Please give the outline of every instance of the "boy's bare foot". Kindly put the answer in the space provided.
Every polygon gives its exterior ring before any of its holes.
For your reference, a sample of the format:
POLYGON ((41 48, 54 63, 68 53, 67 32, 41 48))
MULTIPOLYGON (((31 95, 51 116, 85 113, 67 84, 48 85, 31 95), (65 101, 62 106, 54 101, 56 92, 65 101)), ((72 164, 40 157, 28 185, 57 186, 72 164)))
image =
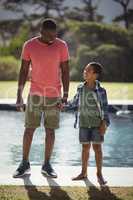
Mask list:
POLYGON ((107 181, 103 178, 102 174, 98 175, 97 173, 97 177, 98 183, 102 186, 103 186, 107 184, 107 181))
POLYGON ((81 173, 82 174, 80 174, 77 176, 72 178, 73 181, 86 179, 87 177, 86 173, 85 175, 81 173))

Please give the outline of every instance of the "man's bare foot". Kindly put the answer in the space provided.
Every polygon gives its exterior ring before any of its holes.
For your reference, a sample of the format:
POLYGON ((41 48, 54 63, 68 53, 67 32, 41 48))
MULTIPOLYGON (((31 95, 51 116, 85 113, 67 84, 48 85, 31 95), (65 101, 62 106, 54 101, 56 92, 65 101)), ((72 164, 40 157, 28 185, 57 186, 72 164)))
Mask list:
POLYGON ((82 174, 80 174, 77 176, 71 179, 73 180, 73 181, 86 179, 87 177, 86 173, 85 175, 81 173, 82 174))
POLYGON ((107 181, 103 178, 102 174, 97 174, 97 178, 98 182, 101 186, 103 186, 107 184, 107 181))

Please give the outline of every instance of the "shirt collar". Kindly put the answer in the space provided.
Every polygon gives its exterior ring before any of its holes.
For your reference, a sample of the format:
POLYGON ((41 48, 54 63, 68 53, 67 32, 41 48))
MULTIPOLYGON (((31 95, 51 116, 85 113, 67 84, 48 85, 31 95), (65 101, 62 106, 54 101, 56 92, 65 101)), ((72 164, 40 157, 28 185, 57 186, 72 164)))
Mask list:
MULTIPOLYGON (((97 91, 98 90, 100 86, 100 82, 97 80, 94 82, 96 83, 95 86, 94 91, 97 91)), ((83 84, 85 85, 86 84, 86 80, 83 84)))

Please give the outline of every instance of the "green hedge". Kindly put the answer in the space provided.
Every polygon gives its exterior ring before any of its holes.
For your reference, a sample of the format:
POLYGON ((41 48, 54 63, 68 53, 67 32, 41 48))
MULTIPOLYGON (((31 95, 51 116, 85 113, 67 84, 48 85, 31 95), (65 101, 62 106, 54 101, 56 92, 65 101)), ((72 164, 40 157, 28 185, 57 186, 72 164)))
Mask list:
POLYGON ((0 57, 0 79, 1 81, 8 80, 17 80, 19 71, 19 61, 15 58, 12 56, 3 56, 5 57, 0 57))

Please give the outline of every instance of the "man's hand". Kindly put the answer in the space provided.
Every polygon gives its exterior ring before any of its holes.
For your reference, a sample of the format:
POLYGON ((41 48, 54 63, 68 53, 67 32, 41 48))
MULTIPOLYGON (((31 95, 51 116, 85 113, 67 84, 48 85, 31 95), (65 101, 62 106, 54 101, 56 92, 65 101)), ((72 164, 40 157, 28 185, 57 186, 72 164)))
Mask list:
POLYGON ((64 104, 68 104, 67 103, 68 96, 64 95, 62 99, 62 103, 64 104))
POLYGON ((100 125, 99 130, 100 134, 103 135, 105 134, 107 128, 106 121, 104 120, 102 120, 100 125))

